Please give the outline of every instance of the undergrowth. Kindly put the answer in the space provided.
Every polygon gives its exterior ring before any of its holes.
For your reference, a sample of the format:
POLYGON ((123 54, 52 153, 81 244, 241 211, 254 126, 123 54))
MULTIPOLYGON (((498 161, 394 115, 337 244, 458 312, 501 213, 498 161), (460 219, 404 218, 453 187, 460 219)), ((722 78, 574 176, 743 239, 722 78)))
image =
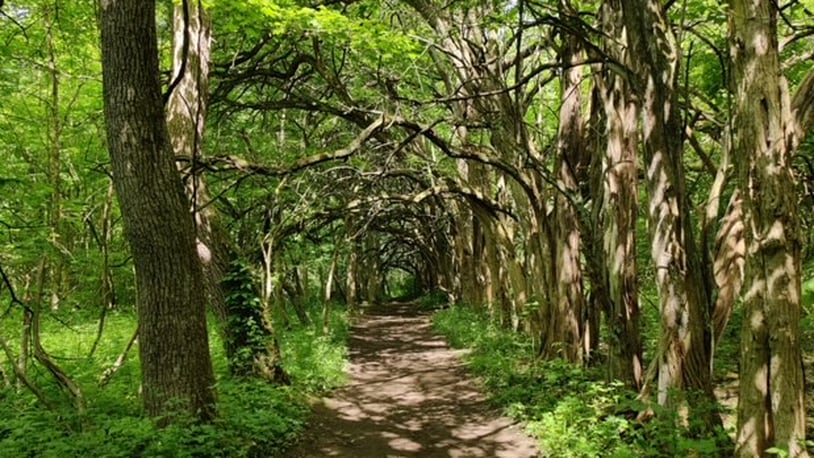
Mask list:
MULTIPOLYGON (((210 334, 210 345, 217 376, 218 418, 208 425, 182 419, 163 429, 142 414, 138 390, 140 379, 137 346, 131 350, 130 359, 105 387, 98 386, 97 379, 125 346, 135 327, 135 317, 130 313, 113 313, 108 316, 103 337, 94 356, 87 356, 95 335, 97 323, 94 318, 67 314, 61 322, 47 317, 43 324, 43 342, 54 358, 81 386, 88 405, 81 414, 55 386, 48 373, 32 365, 29 376, 57 406, 52 410, 45 408, 24 387, 10 386, 0 391, 0 457, 67 457, 78 456, 135 457, 263 457, 276 455, 302 431, 310 411, 308 398, 344 383, 348 319, 344 310, 335 310, 332 317, 332 333, 326 336, 316 327, 296 327, 283 331, 280 336, 285 369, 292 379, 292 386, 275 386, 250 378, 236 378, 229 375, 221 340, 213 325, 210 334)), ((13 318, 2 322, 5 335, 13 335, 13 318)), ((8 371, 8 362, 0 356, 0 366, 8 371)), ((312 313, 317 317, 319 305, 314 303, 312 313)))
POLYGON ((561 360, 543 361, 537 359, 530 339, 521 334, 502 329, 490 323, 487 317, 466 307, 458 306, 436 312, 434 316, 434 327, 446 337, 452 346, 470 348, 467 358, 469 367, 484 383, 493 403, 502 408, 512 417, 525 423, 527 431, 538 440, 542 456, 562 458, 715 456, 718 452, 714 439, 691 437, 676 412, 656 408, 655 418, 646 422, 637 422, 636 417, 646 406, 636 399, 636 394, 620 383, 604 381, 600 369, 585 369, 561 360))

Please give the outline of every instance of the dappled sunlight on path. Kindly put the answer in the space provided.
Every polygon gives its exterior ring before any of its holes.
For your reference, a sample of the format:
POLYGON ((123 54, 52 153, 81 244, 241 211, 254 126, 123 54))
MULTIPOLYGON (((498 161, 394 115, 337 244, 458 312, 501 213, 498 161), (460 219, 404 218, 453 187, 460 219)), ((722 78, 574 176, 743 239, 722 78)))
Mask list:
POLYGON ((429 316, 416 313, 406 305, 388 305, 367 309, 351 331, 349 384, 316 406, 310 427, 300 445, 285 456, 292 457, 502 457, 521 458, 538 456, 533 440, 523 434, 519 427, 487 405, 478 385, 466 372, 460 359, 461 351, 450 349, 442 338, 432 332, 429 316))

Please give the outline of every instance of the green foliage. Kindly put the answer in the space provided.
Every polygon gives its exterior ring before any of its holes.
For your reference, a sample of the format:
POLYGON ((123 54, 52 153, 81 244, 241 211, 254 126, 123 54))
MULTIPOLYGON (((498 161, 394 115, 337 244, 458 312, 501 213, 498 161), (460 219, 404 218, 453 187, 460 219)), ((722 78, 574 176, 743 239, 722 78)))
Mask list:
MULTIPOLYGON (((280 344, 283 355, 283 364, 294 385, 309 392, 318 393, 343 385, 346 379, 345 368, 348 356, 346 344, 350 330, 350 322, 346 311, 334 303, 331 316, 331 334, 325 336, 319 328, 302 326, 296 327, 283 334, 280 340, 280 344)), ((317 306, 322 307, 320 303, 314 303, 312 307, 317 306)))
POLYGON ((486 316, 467 307, 457 306, 435 313, 434 324, 453 346, 472 348, 467 357, 471 370, 484 381, 493 402, 506 410, 509 415, 526 423, 528 432, 538 439, 543 456, 575 458, 612 457, 666 457, 696 455, 709 456, 718 452, 718 438, 694 438, 676 411, 643 404, 636 400, 636 394, 617 382, 606 382, 598 371, 575 366, 563 360, 541 361, 537 359, 529 338, 493 325, 486 316), (635 418, 647 408, 652 408, 655 414, 652 419, 641 423, 635 418))
POLYGON ((226 295, 227 323, 226 342, 227 354, 231 373, 235 375, 248 375, 252 373, 256 356, 267 352, 267 344, 271 336, 263 321, 263 312, 261 302, 249 267, 242 262, 234 261, 230 266, 230 270, 225 276, 222 283, 226 295))
MULTIPOLYGON (((122 457, 260 457, 277 454, 302 431, 308 416, 308 398, 342 384, 346 358, 347 314, 339 309, 331 317, 334 334, 321 336, 312 328, 299 327, 281 335, 285 366, 292 376, 292 387, 280 387, 250 378, 233 378, 224 370, 220 370, 218 383, 219 417, 210 424, 197 424, 188 419, 180 419, 165 429, 158 428, 153 420, 142 415, 138 387, 140 380, 137 347, 132 350, 130 359, 105 387, 99 387, 95 380, 113 362, 135 329, 135 316, 127 313, 111 313, 107 318, 105 331, 94 356, 90 358, 87 354, 94 339, 97 324, 92 314, 65 313, 59 320, 47 319, 43 322, 43 344, 82 388, 88 403, 86 412, 80 415, 65 398, 46 371, 32 369, 28 374, 58 406, 56 411, 46 410, 25 388, 7 387, 0 392, 0 457, 30 456, 45 457, 89 456, 122 457)), ((210 342, 215 366, 226 367, 226 362, 219 335, 211 325, 210 342)), ((2 329, 10 334, 18 316, 13 312, 2 324, 2 329)), ((0 357, 3 370, 8 371, 7 361, 0 357)))
POLYGON ((812 313, 814 306, 814 278, 811 278, 803 282, 802 289, 802 295, 803 293, 802 302, 804 307, 808 313, 812 313))
MULTIPOLYGON (((229 381, 218 385, 220 417, 210 424, 198 424, 189 419, 181 419, 163 429, 159 429, 153 421, 136 414, 117 413, 115 404, 97 406, 81 418, 65 418, 66 412, 54 412, 30 407, 7 416, 0 429, 0 456, 35 456, 50 457, 67 456, 144 457, 264 456, 271 451, 278 450, 294 438, 304 425, 308 410, 299 393, 257 381, 229 381)), ((3 415, 12 413, 3 408, 3 415)))
POLYGON ((447 294, 439 290, 435 290, 423 295, 417 299, 417 307, 422 310, 435 310, 449 303, 447 294))
POLYGON ((216 13, 230 20, 223 22, 226 33, 249 30, 259 34, 270 31, 277 35, 316 37, 338 46, 348 46, 364 55, 375 56, 388 63, 394 63, 405 58, 416 60, 420 49, 415 39, 406 34, 398 33, 387 23, 372 17, 371 10, 378 9, 375 3, 365 2, 352 7, 351 15, 326 7, 312 7, 293 0, 250 0, 241 2, 214 2, 216 13))

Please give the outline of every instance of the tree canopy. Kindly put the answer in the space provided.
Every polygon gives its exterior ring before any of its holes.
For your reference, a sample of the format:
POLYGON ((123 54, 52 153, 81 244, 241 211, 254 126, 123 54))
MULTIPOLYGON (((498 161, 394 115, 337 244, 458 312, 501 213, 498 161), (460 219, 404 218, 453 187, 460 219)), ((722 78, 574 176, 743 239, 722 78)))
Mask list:
POLYGON ((250 0, 110 1, 8 0, 0 5, 0 207, 0 298, 9 303, 0 325, 2 387, 15 399, 28 396, 58 412, 64 397, 81 413, 92 403, 82 374, 61 359, 75 357, 70 348, 48 348, 49 324, 94 323, 93 356, 109 314, 131 314, 137 323, 117 345, 138 346, 142 390, 130 387, 127 396, 144 398, 144 412, 169 425, 178 408, 206 423, 229 413, 216 402, 217 384, 232 377, 254 377, 279 386, 301 382, 284 337, 297 326, 332 334, 338 311, 355 313, 369 304, 426 297, 465 308, 512 335, 528 339, 533 367, 561 360, 622 386, 640 402, 629 416, 642 426, 676 413, 675 428, 689 440, 710 440, 721 456, 807 455, 805 380, 811 333, 814 171, 814 0, 758 1, 555 0, 250 0), (721 398, 726 373, 740 372, 736 409, 721 398), (127 39, 150 25, 155 33, 127 39))

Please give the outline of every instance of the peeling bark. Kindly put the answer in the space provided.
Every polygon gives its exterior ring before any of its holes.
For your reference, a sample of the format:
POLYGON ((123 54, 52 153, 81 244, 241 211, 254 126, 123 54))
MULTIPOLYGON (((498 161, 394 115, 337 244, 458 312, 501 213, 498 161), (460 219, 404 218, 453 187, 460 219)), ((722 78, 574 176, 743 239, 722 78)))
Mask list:
POLYGON ((806 457, 804 388, 800 341, 801 291, 801 232, 791 159, 798 141, 798 121, 794 118, 787 83, 781 73, 777 37, 777 4, 767 0, 732 0, 730 15, 730 53, 733 58, 733 84, 736 95, 734 134, 735 162, 743 198, 745 245, 747 254, 743 297, 744 319, 742 329, 736 455, 740 457, 765 457, 770 446, 787 450, 789 457, 806 457))

